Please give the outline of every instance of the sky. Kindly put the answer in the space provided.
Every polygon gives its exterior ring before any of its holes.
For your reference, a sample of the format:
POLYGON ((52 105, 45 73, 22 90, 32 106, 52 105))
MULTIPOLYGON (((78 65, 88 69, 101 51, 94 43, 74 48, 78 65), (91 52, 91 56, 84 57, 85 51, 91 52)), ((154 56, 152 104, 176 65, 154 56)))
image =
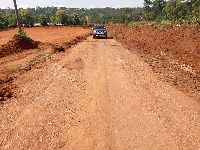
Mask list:
MULTIPOLYGON (((39 6, 42 7, 50 6, 59 7, 78 8, 97 8, 111 7, 115 8, 132 7, 142 7, 143 5, 143 0, 16 0, 18 8, 31 8, 39 6)), ((9 8, 14 8, 13 0, 0 0, 0 8, 6 8, 11 7, 9 8)))

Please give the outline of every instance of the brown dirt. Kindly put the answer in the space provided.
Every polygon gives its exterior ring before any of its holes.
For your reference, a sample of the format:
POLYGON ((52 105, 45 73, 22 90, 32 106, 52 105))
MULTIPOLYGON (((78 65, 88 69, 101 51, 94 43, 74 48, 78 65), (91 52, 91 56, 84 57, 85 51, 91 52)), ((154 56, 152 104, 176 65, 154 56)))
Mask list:
POLYGON ((200 100, 200 42, 200 25, 193 25, 187 26, 185 25, 170 27, 167 29, 158 29, 154 26, 150 25, 143 28, 135 27, 127 27, 123 25, 116 25, 110 26, 110 30, 113 36, 120 42, 128 48, 131 52, 136 54, 149 64, 153 70, 160 79, 170 83, 176 87, 180 90, 200 100))
POLYGON ((31 69, 34 64, 40 62, 44 60, 51 55, 48 53, 53 53, 57 52, 64 51, 74 45, 82 41, 87 39, 85 38, 91 34, 91 29, 84 29, 81 27, 52 27, 42 28, 25 28, 26 34, 31 36, 38 41, 35 41, 31 38, 23 38, 15 34, 17 31, 17 29, 13 29, 0 32, 0 41, 2 45, 0 47, 0 101, 4 101, 12 96, 13 90, 12 90, 15 86, 12 85, 13 78, 18 74, 20 74, 26 71, 31 69), (48 39, 52 37, 52 40, 48 39))
POLYGON ((37 48, 40 42, 36 41, 33 41, 32 39, 15 34, 13 38, 6 44, 1 45, 0 50, 0 58, 3 57, 10 55, 14 53, 18 53, 24 51, 24 50, 33 49, 37 48))
POLYGON ((127 149, 167 149, 200 149, 200 106, 199 101, 166 82, 159 79, 155 74, 151 67, 139 57, 114 39, 110 38, 106 39, 94 39, 91 37, 64 52, 54 54, 39 65, 34 66, 32 69, 20 75, 13 79, 13 85, 17 86, 14 93, 14 96, 0 105, 0 149, 71 149, 100 149, 104 150, 127 149))

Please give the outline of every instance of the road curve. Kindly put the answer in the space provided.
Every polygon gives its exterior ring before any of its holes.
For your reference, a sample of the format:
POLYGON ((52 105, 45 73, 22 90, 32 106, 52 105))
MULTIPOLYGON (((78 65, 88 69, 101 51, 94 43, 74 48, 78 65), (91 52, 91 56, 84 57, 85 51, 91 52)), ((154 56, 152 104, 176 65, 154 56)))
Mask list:
POLYGON ((1 106, 0 131, 0 149, 31 149, 35 150, 42 149, 65 149, 112 150, 129 150, 136 149, 140 150, 159 149, 173 150, 180 149, 192 149, 196 150, 200 149, 200 104, 196 101, 166 83, 159 80, 154 74, 149 66, 134 54, 132 54, 119 43, 112 38, 106 39, 93 39, 90 37, 85 41, 80 43, 76 46, 72 48, 68 52, 56 54, 40 66, 35 68, 16 79, 15 83, 18 87, 14 97, 8 102, 1 106))

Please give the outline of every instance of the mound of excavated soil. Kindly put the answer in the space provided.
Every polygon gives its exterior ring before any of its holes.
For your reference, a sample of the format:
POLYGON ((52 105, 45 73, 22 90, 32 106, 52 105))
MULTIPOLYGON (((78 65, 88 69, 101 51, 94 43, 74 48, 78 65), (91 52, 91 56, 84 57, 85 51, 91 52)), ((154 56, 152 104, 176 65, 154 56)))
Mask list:
POLYGON ((32 39, 15 34, 13 38, 6 44, 1 45, 0 50, 0 58, 14 53, 18 53, 28 49, 32 49, 37 48, 40 42, 32 40, 32 39))

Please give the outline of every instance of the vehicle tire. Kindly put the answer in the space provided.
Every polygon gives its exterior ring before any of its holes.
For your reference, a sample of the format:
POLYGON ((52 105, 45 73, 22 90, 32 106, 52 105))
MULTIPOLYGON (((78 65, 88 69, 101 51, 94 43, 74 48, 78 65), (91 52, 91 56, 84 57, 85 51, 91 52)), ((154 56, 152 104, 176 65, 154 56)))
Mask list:
POLYGON ((93 36, 93 39, 96 39, 96 36, 93 36))

